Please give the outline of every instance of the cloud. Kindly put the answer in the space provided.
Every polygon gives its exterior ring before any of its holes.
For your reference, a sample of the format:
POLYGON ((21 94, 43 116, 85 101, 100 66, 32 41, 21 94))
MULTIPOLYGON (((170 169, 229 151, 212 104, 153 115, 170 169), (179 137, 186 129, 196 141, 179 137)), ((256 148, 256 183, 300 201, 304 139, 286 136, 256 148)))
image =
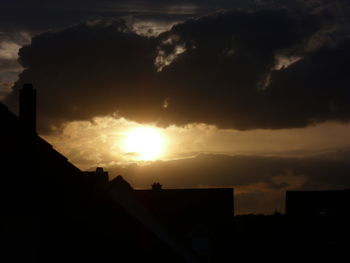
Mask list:
POLYGON ((14 87, 14 91, 8 99, 9 104, 15 105, 19 88, 25 82, 32 82, 38 91, 38 108, 42 131, 53 125, 68 120, 90 119, 95 116, 100 116, 119 111, 122 115, 124 109, 128 109, 129 114, 151 117, 155 107, 160 108, 163 98, 159 87, 154 84, 153 47, 153 40, 134 33, 123 20, 98 20, 91 23, 84 23, 56 32, 48 32, 34 37, 31 44, 21 49, 19 61, 25 69, 14 87))
MULTIPOLYGON (((301 158, 315 156, 338 159, 345 153, 341 150, 350 148, 350 143, 347 136, 350 131, 350 124, 325 123, 314 127, 295 129, 273 130, 253 130, 249 131, 221 130, 214 127, 202 124, 190 125, 183 127, 172 126, 158 130, 164 139, 165 144, 161 155, 157 157, 162 161, 188 158, 192 158, 200 153, 211 153, 231 155, 254 155, 265 156, 296 157, 301 158), (339 150, 340 155, 328 156, 328 154, 339 150)), ((53 144, 55 148, 81 169, 86 169, 98 166, 108 167, 115 164, 124 165, 138 161, 135 155, 127 154, 124 144, 129 131, 142 125, 114 116, 95 117, 90 121, 74 121, 66 123, 61 128, 57 129, 52 133, 44 135, 45 140, 53 144)))
POLYGON ((212 126, 202 125, 189 125, 185 127, 178 127, 172 126, 161 130, 166 142, 164 153, 160 157, 162 161, 150 162, 139 162, 132 153, 127 153, 123 146, 129 131, 140 125, 123 119, 117 119, 113 116, 94 118, 92 122, 84 121, 77 121, 66 123, 62 132, 46 135, 44 138, 51 143, 73 163, 83 170, 93 170, 97 167, 103 167, 110 172, 111 178, 121 173, 134 187, 143 188, 149 188, 154 181, 159 181, 166 187, 235 187, 236 213, 271 213, 276 209, 283 211, 285 194, 286 189, 340 189, 350 187, 350 182, 348 176, 350 155, 348 137, 350 126, 331 123, 324 124, 302 129, 238 131, 226 130, 219 130, 212 126), (217 152, 217 154, 198 154, 201 153, 217 152))
POLYGON ((73 1, 61 0, 46 0, 45 2, 34 0, 29 2, 24 0, 2 0, 0 4, 0 31, 9 31, 26 30, 31 32, 38 33, 49 30, 55 30, 88 20, 100 19, 106 17, 119 18, 119 17, 132 15, 137 18, 147 20, 155 18, 160 21, 183 21, 187 18, 196 14, 202 14, 211 10, 215 10, 218 8, 229 8, 246 5, 247 0, 236 0, 205 1, 193 0, 189 1, 167 0, 146 0, 142 1, 134 0, 77 0, 73 1))
POLYGON ((17 43, 5 41, 4 41, 0 43, 0 59, 6 59, 4 60, 11 59, 15 59, 19 56, 17 54, 20 47, 17 43))
POLYGON ((243 130, 260 128, 273 129, 301 127, 329 120, 348 121, 350 114, 348 89, 350 68, 346 66, 350 57, 350 45, 347 28, 341 21, 347 21, 344 13, 341 18, 327 6, 309 8, 281 9, 270 8, 245 11, 220 12, 177 24, 157 37, 147 37, 136 34, 134 28, 123 20, 98 20, 73 26, 60 31, 44 33, 34 37, 31 45, 21 48, 19 61, 25 69, 5 103, 14 106, 18 90, 23 83, 32 82, 38 90, 40 125, 40 131, 47 131, 63 122, 74 120, 87 120, 97 116, 115 113, 119 116, 139 122, 151 122, 160 125, 186 125, 192 123, 204 123, 223 128, 231 128, 243 130))
POLYGON ((18 75, 23 69, 21 65, 17 62, 18 56, 18 52, 21 47, 26 44, 30 44, 30 35, 26 32, 8 33, 10 32, 0 32, 0 99, 4 98, 7 94, 11 92, 11 88, 16 80, 18 79, 18 75))
POLYGON ((131 20, 132 26, 135 32, 140 35, 149 36, 158 36, 159 34, 169 30, 174 24, 181 22, 182 21, 169 21, 158 19, 139 19, 132 17, 131 16, 131 20))
POLYGON ((18 56, 18 51, 22 46, 30 43, 31 37, 28 32, 23 31, 21 32, 0 32, 0 72, 6 72, 21 71, 22 69, 21 65, 17 62, 18 56))
POLYGON ((338 154, 344 158, 335 159, 315 157, 305 158, 292 158, 249 156, 232 156, 212 154, 202 154, 193 158, 178 160, 152 163, 145 166, 131 165, 124 167, 108 167, 109 172, 114 176, 121 173, 133 187, 144 188, 149 188, 153 182, 160 182, 165 188, 192 187, 231 187, 235 188, 236 212, 241 213, 272 213, 276 209, 283 211, 285 190, 310 190, 343 189, 350 187, 350 180, 348 176, 350 170, 348 150, 346 154, 338 154))
POLYGON ((193 20, 174 26, 171 31, 161 34, 163 53, 176 54, 175 50, 180 44, 187 51, 162 70, 165 81, 170 85, 168 97, 169 103, 167 110, 170 123, 174 121, 179 124, 198 122, 214 124, 222 128, 248 129, 302 127, 327 120, 348 120, 349 112, 345 102, 350 99, 347 89, 349 82, 347 67, 349 44, 346 38, 339 37, 324 43, 310 51, 309 46, 314 36, 324 31, 325 24, 329 26, 330 22, 322 14, 302 16, 290 13, 284 10, 268 10, 250 13, 236 12, 219 13, 193 20))
POLYGON ((11 87, 13 83, 5 82, 0 82, 0 99, 1 99, 7 95, 11 90, 11 87))

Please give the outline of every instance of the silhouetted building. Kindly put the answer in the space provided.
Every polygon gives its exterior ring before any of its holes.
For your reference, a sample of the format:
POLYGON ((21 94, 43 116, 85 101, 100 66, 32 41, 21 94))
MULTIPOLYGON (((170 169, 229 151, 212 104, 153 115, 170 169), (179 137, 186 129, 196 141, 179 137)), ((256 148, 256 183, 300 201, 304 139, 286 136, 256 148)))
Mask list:
POLYGON ((213 188, 191 189, 163 189, 160 183, 153 183, 151 190, 135 190, 137 200, 167 229, 174 235, 181 240, 188 243, 193 250, 197 252, 198 255, 207 256, 213 253, 219 253, 216 249, 221 246, 219 243, 227 238, 226 234, 230 232, 229 227, 232 223, 234 211, 233 194, 233 188, 213 188))
POLYGON ((168 222, 174 221, 175 225, 181 225, 181 232, 186 231, 191 232, 202 222, 223 221, 232 219, 234 211, 233 200, 233 188, 209 188, 187 189, 163 189, 159 183, 154 183, 151 190, 135 190, 137 198, 149 211, 168 222))
POLYGON ((99 192, 103 191, 107 191, 107 189, 109 182, 109 176, 107 171, 103 171, 105 170, 101 167, 97 167, 95 171, 86 171, 82 172, 84 183, 85 181, 86 186, 87 186, 94 189, 94 191, 99 191, 99 192))
MULTIPOLYGON (((54 150, 52 146, 35 133, 35 91, 27 84, 21 92, 20 114, 22 118, 19 118, 9 111, 6 106, 0 103, 0 118, 1 126, 0 133, 1 169, 0 174, 1 178, 0 191, 0 216, 1 226, 7 228, 0 234, 4 242, 1 247, 6 253, 0 253, 0 262, 11 262, 3 259, 4 255, 11 255, 12 262, 19 261, 22 256, 22 261, 35 262, 51 261, 51 255, 59 254, 59 243, 64 242, 60 249, 64 252, 70 241, 65 243, 68 226, 69 217, 74 218, 76 207, 79 207, 82 201, 81 195, 82 191, 80 180, 82 171, 73 165, 62 155, 54 150)), ((74 220, 69 220, 72 225, 74 220)))
MULTIPOLYGON (((128 262, 144 261, 163 262, 165 257, 167 262, 185 262, 185 254, 178 250, 176 243, 167 243, 156 228, 149 227, 146 221, 139 218, 141 214, 124 204, 133 204, 132 195, 125 194, 125 187, 119 188, 108 181, 108 173, 101 168, 97 168, 95 172, 83 172, 71 163, 35 132, 35 91, 31 85, 26 84, 20 94, 20 118, 9 111, 6 106, 0 103, 0 120, 1 124, 0 135, 1 168, 0 201, 0 262, 109 262, 113 261, 128 262), (113 198, 117 195, 124 197, 120 199, 113 198)), ((155 221, 154 225, 159 224, 155 221)))
POLYGON ((328 190, 326 191, 286 191, 286 227, 284 232, 287 237, 285 239, 289 248, 294 248, 292 252, 287 254, 291 254, 295 253, 294 258, 298 259, 302 258, 306 260, 318 261, 343 262, 348 260, 348 248, 350 244, 349 236, 350 232, 349 224, 350 214, 349 210, 350 190, 328 190))
POLYGON ((308 217, 322 216, 333 217, 341 217, 346 216, 347 218, 350 214, 349 208, 350 196, 350 190, 330 190, 326 191, 286 191, 286 203, 285 210, 287 216, 308 217))

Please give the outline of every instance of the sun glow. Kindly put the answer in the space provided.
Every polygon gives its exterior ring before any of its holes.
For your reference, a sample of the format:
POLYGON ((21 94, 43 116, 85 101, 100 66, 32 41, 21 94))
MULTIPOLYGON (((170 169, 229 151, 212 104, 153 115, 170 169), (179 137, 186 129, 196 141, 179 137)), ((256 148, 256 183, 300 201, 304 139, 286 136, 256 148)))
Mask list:
POLYGON ((162 154, 164 146, 165 141, 163 136, 159 130, 155 128, 147 126, 142 127, 138 127, 131 130, 126 133, 126 137, 124 141, 124 151, 131 156, 138 160, 149 161, 154 160, 162 154))

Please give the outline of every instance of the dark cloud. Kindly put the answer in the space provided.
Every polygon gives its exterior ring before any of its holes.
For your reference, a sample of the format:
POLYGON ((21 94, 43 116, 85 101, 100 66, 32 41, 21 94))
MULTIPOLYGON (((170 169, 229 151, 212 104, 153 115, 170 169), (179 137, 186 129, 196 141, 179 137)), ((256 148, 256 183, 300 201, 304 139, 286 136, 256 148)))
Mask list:
POLYGON ((258 12, 248 13, 238 11, 207 16, 197 20, 191 20, 176 26, 169 32, 164 33, 160 37, 165 44, 161 47, 165 57, 174 52, 174 48, 181 46, 188 50, 182 54, 168 67, 163 68, 167 84, 170 83, 168 111, 171 123, 175 118, 177 123, 200 122, 215 124, 220 127, 244 129, 257 128, 280 128, 294 125, 280 124, 274 125, 277 98, 266 100, 265 91, 265 82, 275 65, 277 52, 290 52, 294 55, 302 55, 302 44, 312 34, 321 29, 320 21, 313 17, 299 20, 283 10, 273 11, 267 10, 258 12), (266 105, 268 111, 262 115, 262 110, 266 110, 266 105))
POLYGON ((350 178, 349 150, 341 152, 330 153, 322 157, 298 158, 265 157, 253 156, 232 156, 209 154, 203 154, 193 158, 163 162, 157 162, 143 166, 131 165, 125 168, 117 167, 108 169, 112 175, 122 174, 134 187, 147 188, 154 182, 161 182, 165 188, 192 187, 234 187, 236 200, 236 213, 271 213, 276 209, 284 209, 284 196, 286 190, 314 190, 337 189, 345 189, 350 187, 350 178))
POLYGON ((319 122, 330 120, 346 121, 350 118, 349 101, 349 84, 350 68, 346 66, 350 55, 349 29, 346 25, 348 10, 346 4, 340 13, 331 4, 301 8, 265 8, 257 10, 221 12, 184 22, 157 37, 149 38, 137 35, 129 24, 121 20, 96 20, 71 27, 61 31, 44 33, 33 38, 32 44, 20 49, 20 62, 26 68, 7 100, 7 104, 14 104, 19 87, 25 82, 33 82, 39 92, 39 108, 42 128, 68 120, 84 119, 117 112, 121 116, 141 122, 156 122, 160 125, 197 123, 201 122, 216 125, 221 128, 234 128, 239 129, 300 127, 319 122))
POLYGON ((27 33, 23 32, 11 33, 0 32, 0 73, 7 72, 17 72, 21 71, 22 67, 17 61, 19 48, 22 46, 30 43, 30 37, 27 33))
POLYGON ((157 96, 156 87, 153 80, 155 71, 153 66, 154 52, 154 40, 137 35, 121 20, 105 20, 80 24, 62 31, 45 33, 33 38, 32 44, 21 49, 19 61, 26 69, 21 75, 10 98, 14 103, 17 99, 18 90, 24 82, 32 82, 38 90, 38 105, 39 115, 44 126, 66 120, 87 119, 97 115, 103 115, 128 108, 137 115, 151 117, 154 105, 159 105, 161 100, 157 96))
POLYGON ((12 59, 0 59, 0 74, 6 72, 17 72, 17 73, 21 71, 22 69, 22 68, 18 63, 16 60, 12 59))
POLYGON ((44 1, 34 0, 29 1, 23 0, 2 0, 0 4, 0 31, 13 31, 24 30, 37 33, 47 30, 66 27, 74 23, 78 23, 86 20, 97 19, 108 17, 112 17, 116 18, 122 16, 131 15, 145 19, 153 18, 157 17, 160 20, 168 20, 181 21, 195 14, 202 14, 206 12, 210 12, 219 8, 224 9, 239 7, 246 7, 252 4, 254 0, 222 0, 212 1, 192 0, 188 1, 168 0, 145 0, 141 1, 135 0, 76 0, 72 1, 62 0, 48 0, 44 1))
POLYGON ((170 84, 168 104, 169 122, 183 123, 200 122, 215 124, 224 128, 250 129, 257 128, 277 128, 300 127, 326 120, 349 120, 349 114, 349 72, 346 66, 350 48, 348 39, 350 35, 348 24, 350 14, 348 5, 333 5, 325 1, 324 5, 290 9, 269 9, 253 12, 243 12, 239 11, 222 13, 187 21, 174 27, 171 31, 163 33, 160 37, 163 41, 161 51, 164 57, 170 56, 175 53, 176 48, 181 47, 186 50, 169 66, 164 68, 165 81, 170 84), (289 60, 289 64, 281 65, 282 59, 289 60))
POLYGON ((0 32, 0 100, 10 92, 14 82, 18 79, 18 75, 23 69, 21 65, 17 62, 19 48, 24 45, 30 43, 30 36, 26 33, 23 32, 11 33, 0 32))

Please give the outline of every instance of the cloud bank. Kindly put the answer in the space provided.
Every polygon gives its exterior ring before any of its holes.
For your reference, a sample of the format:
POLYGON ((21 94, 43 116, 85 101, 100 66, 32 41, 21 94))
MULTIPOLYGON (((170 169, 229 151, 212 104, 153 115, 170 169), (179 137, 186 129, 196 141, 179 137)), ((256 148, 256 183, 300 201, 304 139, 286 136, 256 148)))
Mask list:
POLYGON ((322 5, 309 5, 287 9, 271 7, 245 11, 220 12, 183 22, 156 37, 139 36, 125 20, 104 19, 79 24, 59 31, 40 34, 33 38, 31 44, 20 49, 19 61, 25 69, 13 88, 13 92, 4 101, 15 108, 19 87, 26 82, 32 82, 38 90, 40 131, 48 131, 64 122, 74 120, 88 120, 96 116, 112 114, 143 123, 154 123, 164 126, 174 124, 179 126, 194 123, 204 123, 223 128, 246 130, 260 128, 273 129, 301 127, 330 120, 348 121, 350 117, 350 69, 347 65, 350 58, 350 46, 348 21, 349 7, 339 1, 331 3, 323 0, 322 5))
POLYGON ((160 182, 166 188, 174 188, 183 187, 187 188, 208 187, 231 187, 235 189, 236 213, 273 213, 274 209, 284 211, 285 190, 314 190, 337 189, 347 189, 350 185, 350 179, 348 175, 350 170, 349 162, 349 149, 345 151, 307 158, 292 158, 249 156, 233 156, 210 154, 201 154, 194 158, 162 162, 161 161, 145 166, 132 165, 124 167, 109 167, 109 172, 113 175, 122 174, 128 182, 135 187, 144 188, 149 188, 153 182, 160 182))

